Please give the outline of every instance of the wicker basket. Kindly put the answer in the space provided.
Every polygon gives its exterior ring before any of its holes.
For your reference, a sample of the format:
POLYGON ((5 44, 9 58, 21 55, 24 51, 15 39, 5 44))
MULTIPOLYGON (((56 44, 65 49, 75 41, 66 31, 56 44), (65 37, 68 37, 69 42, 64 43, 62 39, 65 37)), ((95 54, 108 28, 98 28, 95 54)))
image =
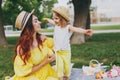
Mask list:
POLYGON ((89 66, 94 68, 101 67, 101 65, 104 63, 99 63, 96 59, 92 59, 89 63, 89 66))
POLYGON ((84 74, 89 75, 93 75, 98 72, 101 71, 101 67, 102 63, 99 63, 97 60, 93 59, 89 62, 89 66, 83 66, 82 69, 84 74))

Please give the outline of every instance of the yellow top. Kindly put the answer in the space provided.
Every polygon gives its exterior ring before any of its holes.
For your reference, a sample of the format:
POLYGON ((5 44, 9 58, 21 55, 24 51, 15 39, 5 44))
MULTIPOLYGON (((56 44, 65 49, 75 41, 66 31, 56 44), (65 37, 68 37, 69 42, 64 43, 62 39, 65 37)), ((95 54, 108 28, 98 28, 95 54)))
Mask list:
POLYGON ((51 50, 53 47, 53 39, 51 38, 47 38, 43 44, 42 48, 40 51, 39 48, 34 48, 34 49, 29 52, 31 52, 31 56, 26 64, 26 66, 19 56, 16 56, 14 63, 14 68, 15 74, 13 78, 13 80, 58 80, 57 75, 55 71, 51 66, 52 65, 48 64, 41 68, 35 72, 29 75, 28 75, 31 71, 33 66, 36 65, 40 64, 44 59, 47 54, 49 55, 53 54, 52 50, 51 50), (29 76, 26 76, 27 75, 29 76))

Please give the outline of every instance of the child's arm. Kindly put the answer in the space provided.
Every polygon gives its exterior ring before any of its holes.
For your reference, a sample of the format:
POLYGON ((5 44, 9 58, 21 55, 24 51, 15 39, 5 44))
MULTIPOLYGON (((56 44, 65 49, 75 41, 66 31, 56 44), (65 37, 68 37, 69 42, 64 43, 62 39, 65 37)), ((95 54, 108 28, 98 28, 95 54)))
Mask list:
POLYGON ((43 18, 43 20, 54 25, 55 25, 55 22, 51 19, 47 18, 43 18))
POLYGON ((69 29, 70 31, 79 33, 84 34, 90 35, 90 37, 93 33, 94 32, 90 29, 77 28, 77 27, 70 26, 69 29))

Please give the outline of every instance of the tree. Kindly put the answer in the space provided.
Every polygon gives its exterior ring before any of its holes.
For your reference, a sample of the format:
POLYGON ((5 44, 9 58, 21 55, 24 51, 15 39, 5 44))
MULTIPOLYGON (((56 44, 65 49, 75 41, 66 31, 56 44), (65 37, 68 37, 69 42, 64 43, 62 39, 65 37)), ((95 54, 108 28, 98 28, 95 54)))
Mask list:
POLYGON ((39 17, 41 15, 39 9, 39 8, 41 4, 41 1, 43 0, 6 0, 4 5, 3 8, 3 15, 4 13, 3 18, 4 25, 8 25, 9 24, 14 26, 15 21, 16 17, 19 13, 20 12, 23 10, 30 12, 32 9, 36 9, 35 10, 37 13, 37 17, 39 13, 39 17), (9 12, 9 16, 8 14, 9 12))
MULTIPOLYGON (((91 0, 72 0, 72 1, 74 8, 74 26, 78 26, 76 27, 82 26, 82 28, 87 29, 91 28, 90 27, 90 12, 89 14, 90 11, 89 10, 91 2, 91 0)), ((71 44, 80 44, 85 42, 85 35, 84 34, 74 33, 73 34, 71 38, 71 44)))
POLYGON ((46 15, 52 15, 51 9, 55 6, 52 4, 57 2, 57 0, 43 0, 42 5, 44 7, 43 11, 44 11, 46 15))
POLYGON ((2 0, 0 0, 0 47, 4 47, 8 46, 8 45, 5 35, 4 29, 2 21, 2 0))
MULTIPOLYGON (((57 0, 43 0, 41 6, 41 8, 44 8, 40 11, 42 12, 42 17, 46 17, 51 18, 52 17, 52 13, 51 9, 53 8, 54 4, 58 2, 57 0)), ((46 28, 46 22, 41 20, 42 22, 42 28, 46 28)))
MULTIPOLYGON (((44 12, 40 12, 40 7, 42 3, 42 1, 45 1, 43 0, 4 0, 4 5, 2 8, 2 0, 0 0, 0 46, 7 46, 8 44, 6 40, 6 39, 4 31, 3 25, 9 25, 10 24, 14 26, 15 20, 17 16, 19 13, 20 12, 23 10, 30 12, 32 9, 35 9, 35 15, 38 16, 39 19, 43 18, 41 17, 44 16, 44 12)), ((52 5, 56 2, 58 1, 56 0, 50 0, 46 2, 51 2, 49 3, 50 5, 51 6, 47 5, 45 6, 49 6, 49 8, 53 6, 52 5)))
POLYGON ((6 0, 4 5, 3 8, 3 19, 4 25, 6 25, 10 24, 14 26, 16 16, 19 15, 17 14, 23 10, 30 12, 32 9, 35 9, 35 14, 39 19, 40 21, 41 19, 45 14, 46 13, 50 13, 51 7, 52 9, 53 4, 57 2, 57 0, 6 0), (45 8, 46 10, 47 8, 48 12, 44 11, 45 8), (44 3, 45 6, 43 6, 44 3), (41 10, 43 8, 42 12, 41 10), (40 7, 42 6, 42 8, 40 7), (9 12, 9 16, 8 14, 9 12))

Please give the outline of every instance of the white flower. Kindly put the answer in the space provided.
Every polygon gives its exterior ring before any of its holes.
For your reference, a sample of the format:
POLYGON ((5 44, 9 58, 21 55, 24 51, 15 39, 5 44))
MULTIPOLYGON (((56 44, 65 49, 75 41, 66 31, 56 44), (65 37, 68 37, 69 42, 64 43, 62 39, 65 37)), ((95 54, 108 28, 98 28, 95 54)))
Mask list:
POLYGON ((118 74, 117 70, 113 69, 111 69, 111 76, 113 77, 117 77, 118 75, 118 74))

